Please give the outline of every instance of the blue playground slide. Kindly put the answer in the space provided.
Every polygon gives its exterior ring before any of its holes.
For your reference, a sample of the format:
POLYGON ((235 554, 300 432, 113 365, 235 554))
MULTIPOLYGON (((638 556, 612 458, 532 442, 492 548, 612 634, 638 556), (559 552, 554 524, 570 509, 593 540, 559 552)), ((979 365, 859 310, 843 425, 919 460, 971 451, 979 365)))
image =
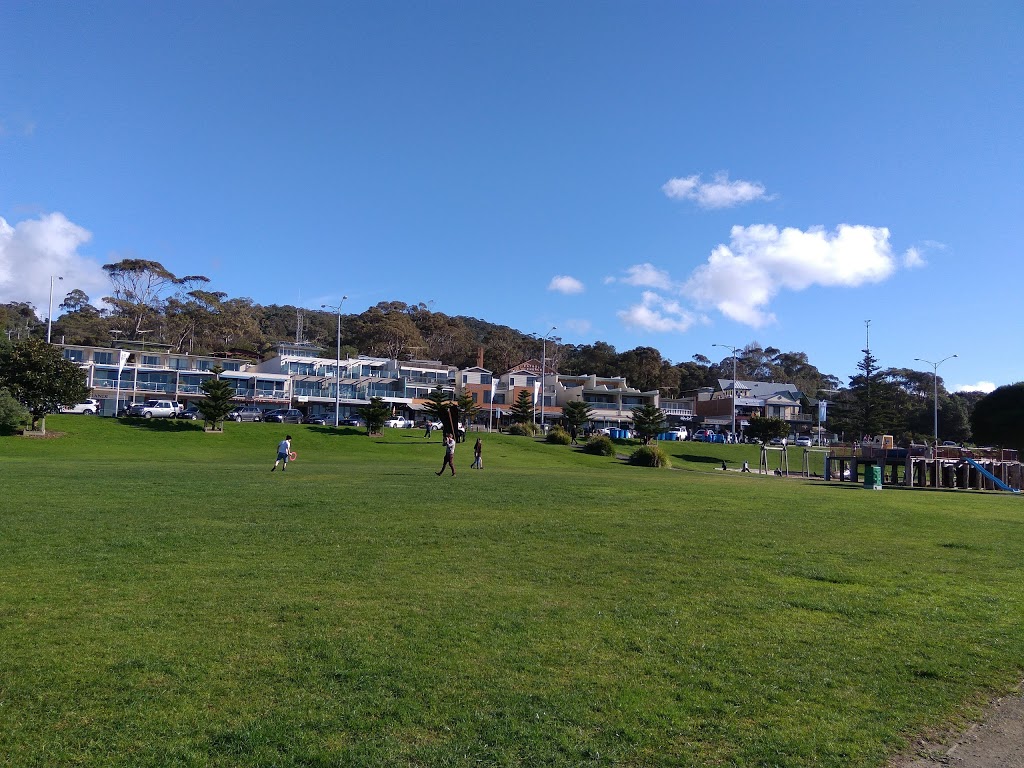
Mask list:
POLYGON ((974 468, 985 477, 993 482, 999 489, 1013 493, 1020 493, 1020 490, 1011 487, 1003 482, 991 473, 986 470, 974 460, 969 458, 965 458, 966 463, 974 468))

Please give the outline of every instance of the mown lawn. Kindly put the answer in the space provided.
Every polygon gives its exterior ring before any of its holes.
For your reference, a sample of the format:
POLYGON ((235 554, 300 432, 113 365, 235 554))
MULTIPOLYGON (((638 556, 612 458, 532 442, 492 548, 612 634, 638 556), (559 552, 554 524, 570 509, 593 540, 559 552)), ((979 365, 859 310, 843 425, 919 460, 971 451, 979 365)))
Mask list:
POLYGON ((664 443, 679 470, 648 470, 523 438, 485 435, 484 471, 471 471, 471 442, 458 447, 458 477, 435 477, 442 455, 439 439, 404 429, 371 440, 354 430, 263 424, 229 425, 224 435, 206 435, 190 423, 133 424, 66 415, 46 420, 59 439, 0 438, 0 765, 173 766, 579 766, 878 766, 919 730, 966 718, 983 698, 1016 685, 1024 668, 1024 504, 1020 498, 971 492, 883 491, 715 470, 723 458, 738 467, 750 448, 664 443), (271 472, 276 443, 288 431, 300 457, 285 475, 271 472))

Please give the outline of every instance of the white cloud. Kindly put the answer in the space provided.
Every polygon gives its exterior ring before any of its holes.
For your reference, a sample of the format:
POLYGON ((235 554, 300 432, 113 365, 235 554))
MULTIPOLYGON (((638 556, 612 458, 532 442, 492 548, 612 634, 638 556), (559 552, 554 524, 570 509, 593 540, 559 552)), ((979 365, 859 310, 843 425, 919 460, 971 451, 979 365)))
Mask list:
POLYGON ((712 182, 702 183, 699 174, 681 178, 672 178, 661 187, 666 196, 672 199, 686 199, 693 200, 702 207, 709 209, 728 208, 761 199, 773 199, 766 194, 766 188, 761 183, 742 180, 729 181, 728 172, 717 172, 712 182))
POLYGON ((753 225, 748 227, 734 226, 731 231, 730 244, 717 246, 709 257, 707 263, 697 268, 682 288, 682 292, 700 307, 713 306, 733 320, 757 327, 773 322, 775 318, 767 309, 769 302, 783 288, 799 292, 813 285, 853 287, 887 279, 897 267, 890 249, 888 229, 856 225, 840 225, 833 233, 818 229, 802 230, 795 228, 779 229, 772 225, 753 225))
POLYGON ((670 276, 666 271, 658 269, 648 262, 629 267, 626 271, 627 276, 619 279, 623 283, 639 287, 648 287, 663 290, 671 290, 674 286, 670 276))
POLYGON ((925 267, 927 263, 922 254, 917 248, 912 247, 907 249, 903 256, 903 267, 910 269, 925 267))
POLYGON ((664 332, 685 332, 696 322, 694 316, 675 301, 667 299, 651 291, 643 291, 641 302, 617 313, 626 326, 647 331, 664 332))
POLYGON ((586 319, 570 319, 565 322, 565 327, 579 335, 585 335, 589 333, 593 327, 591 322, 586 319))
POLYGON ((582 282, 573 277, 565 275, 556 275, 550 282, 548 286, 548 290, 555 291, 565 294, 575 294, 582 293, 585 289, 582 282))
POLYGON ((35 305, 38 317, 45 319, 49 303, 50 276, 63 276, 63 281, 54 280, 53 291, 54 317, 59 314, 57 306, 71 290, 77 288, 89 295, 95 305, 110 289, 109 279, 98 263, 78 253, 78 248, 91 239, 91 233, 70 221, 58 211, 12 225, 0 216, 0 303, 25 301, 35 305))
POLYGON ((974 384, 965 384, 957 385, 954 391, 959 392, 974 392, 978 391, 986 393, 990 393, 996 389, 995 383, 987 381, 980 381, 974 384))

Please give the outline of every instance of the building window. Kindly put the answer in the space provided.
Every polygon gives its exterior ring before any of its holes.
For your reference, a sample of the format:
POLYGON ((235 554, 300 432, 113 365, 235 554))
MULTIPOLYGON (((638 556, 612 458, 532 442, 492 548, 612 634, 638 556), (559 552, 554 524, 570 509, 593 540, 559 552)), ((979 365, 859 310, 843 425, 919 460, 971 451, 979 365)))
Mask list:
POLYGON ((103 352, 97 351, 93 353, 93 360, 95 364, 102 365, 113 365, 113 352, 103 352))
POLYGON ((84 361, 84 354, 82 350, 74 349, 64 349, 63 354, 64 358, 73 362, 80 363, 84 361))
POLYGON ((142 365, 150 367, 160 367, 160 359, 158 356, 148 355, 142 355, 142 365))

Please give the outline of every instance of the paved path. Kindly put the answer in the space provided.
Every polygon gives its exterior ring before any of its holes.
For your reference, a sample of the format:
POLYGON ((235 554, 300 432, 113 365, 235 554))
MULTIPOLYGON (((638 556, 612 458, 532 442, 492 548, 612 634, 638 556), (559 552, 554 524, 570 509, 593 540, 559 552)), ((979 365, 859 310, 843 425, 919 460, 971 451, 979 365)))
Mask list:
POLYGON ((915 743, 914 750, 889 762, 889 768, 1024 768, 1024 698, 1018 693, 993 701, 988 707, 982 720, 958 734, 952 734, 941 742, 922 739, 915 743))

